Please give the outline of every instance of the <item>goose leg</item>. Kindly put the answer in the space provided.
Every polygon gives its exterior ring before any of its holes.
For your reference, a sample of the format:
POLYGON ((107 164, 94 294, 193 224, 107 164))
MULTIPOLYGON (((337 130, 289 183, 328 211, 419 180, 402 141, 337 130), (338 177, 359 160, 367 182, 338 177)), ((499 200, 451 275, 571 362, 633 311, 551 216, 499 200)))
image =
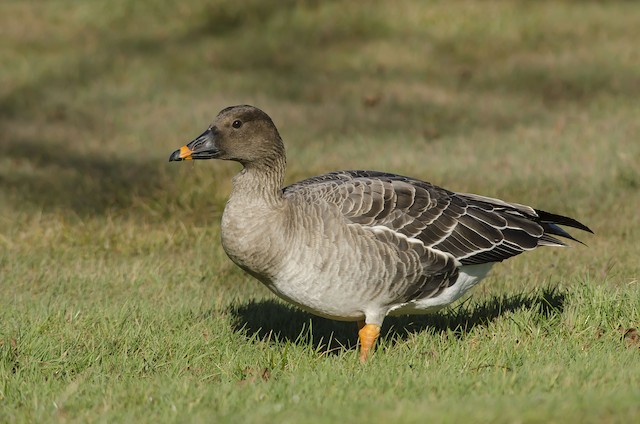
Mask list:
POLYGON ((380 326, 375 324, 367 324, 363 321, 358 321, 360 348, 360 352, 359 357, 361 362, 365 362, 373 348, 374 344, 380 333, 380 326))

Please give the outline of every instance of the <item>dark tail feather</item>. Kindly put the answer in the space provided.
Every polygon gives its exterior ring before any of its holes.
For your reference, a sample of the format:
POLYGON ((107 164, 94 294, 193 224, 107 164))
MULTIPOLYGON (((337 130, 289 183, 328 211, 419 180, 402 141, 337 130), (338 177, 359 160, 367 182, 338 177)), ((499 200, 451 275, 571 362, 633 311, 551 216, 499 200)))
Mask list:
MULTIPOLYGON (((583 244, 580 240, 576 239, 558 225, 562 225, 582 230, 590 233, 594 233, 589 227, 572 218, 547 212, 545 211, 536 209, 535 211, 538 215, 539 222, 541 223, 545 231, 545 235, 548 234, 563 237, 577 242, 583 244)), ((565 244, 560 241, 550 236, 548 237, 551 241, 560 242, 560 244, 565 244)))

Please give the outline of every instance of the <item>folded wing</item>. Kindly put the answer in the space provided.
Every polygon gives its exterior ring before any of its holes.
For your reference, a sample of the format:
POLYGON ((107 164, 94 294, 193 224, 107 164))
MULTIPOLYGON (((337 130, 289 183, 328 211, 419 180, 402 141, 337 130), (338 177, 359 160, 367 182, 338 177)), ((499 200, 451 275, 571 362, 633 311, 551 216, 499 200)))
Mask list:
POLYGON ((384 227, 410 239, 419 240, 425 247, 451 255, 463 265, 498 262, 541 245, 558 246, 567 245, 559 237, 578 241, 558 225, 563 225, 591 232, 589 228, 573 219, 539 210, 523 205, 471 194, 454 193, 426 182, 402 176, 372 171, 339 171, 301 181, 284 189, 284 196, 300 195, 311 201, 325 201, 337 205, 346 219, 352 223, 374 228, 384 227))

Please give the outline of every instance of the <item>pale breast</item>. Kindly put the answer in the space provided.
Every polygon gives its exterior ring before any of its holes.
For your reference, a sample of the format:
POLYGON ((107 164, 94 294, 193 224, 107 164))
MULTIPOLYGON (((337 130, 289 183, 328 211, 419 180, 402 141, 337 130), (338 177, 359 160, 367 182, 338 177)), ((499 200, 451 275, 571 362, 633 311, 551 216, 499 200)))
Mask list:
POLYGON ((236 198, 229 201, 226 206, 222 217, 221 234, 223 248, 231 260, 238 265, 261 279, 268 278, 278 273, 284 259, 283 251, 285 244, 284 235, 280 229, 283 216, 272 208, 260 207, 253 202, 243 201, 236 198))

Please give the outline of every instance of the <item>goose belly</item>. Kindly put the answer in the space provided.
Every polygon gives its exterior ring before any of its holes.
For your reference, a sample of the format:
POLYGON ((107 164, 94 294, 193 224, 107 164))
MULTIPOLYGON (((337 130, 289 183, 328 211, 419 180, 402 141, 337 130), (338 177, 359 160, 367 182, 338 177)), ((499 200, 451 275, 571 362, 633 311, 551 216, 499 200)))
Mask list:
POLYGON ((412 264, 403 263, 400 259, 396 247, 382 242, 376 238, 371 231, 365 230, 356 225, 333 225, 329 227, 325 225, 323 230, 295 237, 286 251, 285 258, 280 262, 277 272, 268 278, 258 276, 274 293, 306 310, 324 317, 340 320, 357 320, 373 316, 382 317, 396 304, 407 288, 419 278, 422 271, 417 260, 412 264))
POLYGON ((301 252, 297 256, 296 260, 285 263, 274 277, 270 279, 258 278, 265 283, 268 288, 280 297, 314 314, 333 319, 350 321, 364 319, 365 311, 377 303, 375 294, 366 288, 367 277, 358 268, 352 269, 345 269, 335 265, 332 266, 330 257, 335 253, 329 251, 327 256, 319 252, 315 252, 314 258, 309 258, 301 252))

